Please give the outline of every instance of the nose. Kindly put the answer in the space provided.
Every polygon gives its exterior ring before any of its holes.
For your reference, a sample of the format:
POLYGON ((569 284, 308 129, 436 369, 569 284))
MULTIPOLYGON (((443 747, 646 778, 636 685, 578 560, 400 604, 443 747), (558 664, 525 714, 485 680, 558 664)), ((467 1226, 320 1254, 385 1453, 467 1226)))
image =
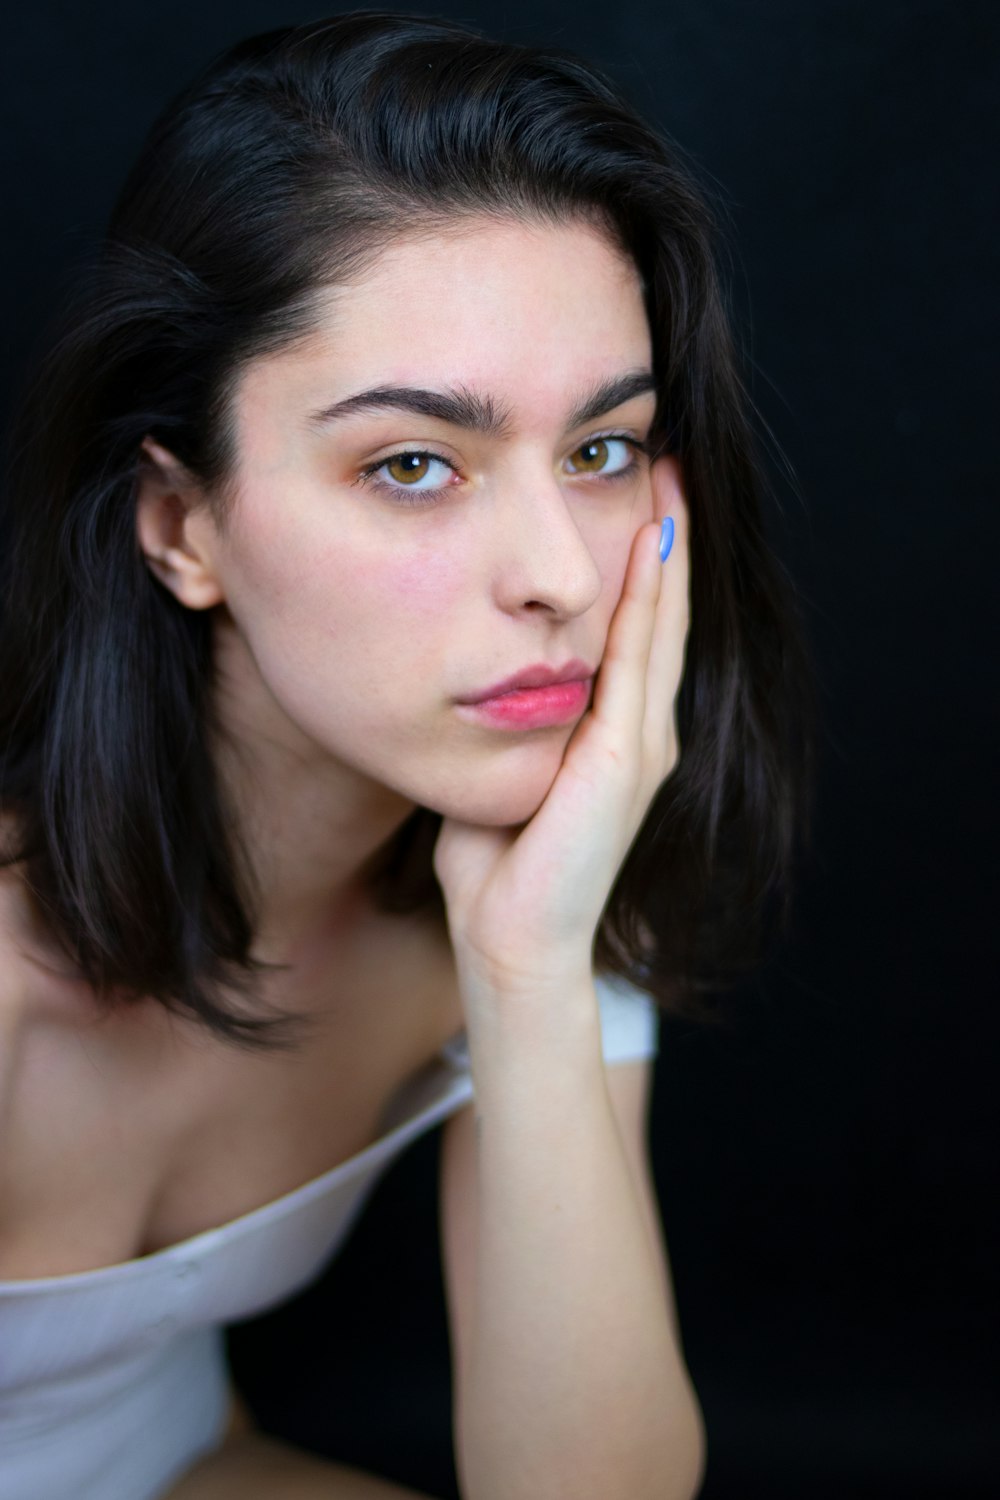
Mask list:
POLYGON ((525 609, 547 611, 563 618, 582 614, 594 604, 601 593, 602 575, 588 543, 576 522, 572 497, 568 497, 551 475, 513 484, 495 507, 491 551, 498 603, 509 613, 525 609))

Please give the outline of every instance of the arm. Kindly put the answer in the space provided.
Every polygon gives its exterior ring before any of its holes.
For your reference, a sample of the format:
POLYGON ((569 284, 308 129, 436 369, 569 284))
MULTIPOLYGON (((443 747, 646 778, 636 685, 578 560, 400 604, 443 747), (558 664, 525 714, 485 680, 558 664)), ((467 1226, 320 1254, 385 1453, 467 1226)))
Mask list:
POLYGON ((605 1069, 601 1053, 598 1005, 591 992, 525 1007, 521 1002, 490 1012, 488 1037, 475 1057, 476 1103, 448 1125, 442 1156, 442 1230, 456 1371, 455 1425, 456 1457, 464 1500, 608 1499, 691 1500, 703 1478, 705 1448, 702 1416, 681 1354, 668 1267, 646 1157, 645 1132, 650 1066, 633 1064, 605 1069))
POLYGON ((679 762, 677 703, 690 617, 687 511, 677 459, 665 456, 651 465, 649 496, 654 522, 636 531, 619 601, 609 627, 591 706, 573 730, 549 790, 527 823, 494 828, 444 817, 435 847, 434 869, 444 894, 466 1021, 477 1114, 474 1268, 456 1402, 456 1458, 465 1500, 690 1500, 699 1485, 704 1459, 704 1427, 672 1321, 665 1262, 652 1241, 614 1113, 603 1063, 599 1006, 593 981, 594 943, 610 894, 658 792, 679 762))

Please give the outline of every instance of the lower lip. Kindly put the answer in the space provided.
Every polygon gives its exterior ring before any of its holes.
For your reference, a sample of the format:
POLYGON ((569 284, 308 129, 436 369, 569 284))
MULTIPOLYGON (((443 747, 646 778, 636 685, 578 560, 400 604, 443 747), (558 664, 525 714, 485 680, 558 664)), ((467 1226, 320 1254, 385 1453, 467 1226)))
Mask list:
POLYGON ((535 689, 515 690, 496 697, 471 704, 459 705, 462 713, 499 728, 520 729, 540 728, 565 723, 579 716, 586 708, 593 679, 587 678, 535 689))

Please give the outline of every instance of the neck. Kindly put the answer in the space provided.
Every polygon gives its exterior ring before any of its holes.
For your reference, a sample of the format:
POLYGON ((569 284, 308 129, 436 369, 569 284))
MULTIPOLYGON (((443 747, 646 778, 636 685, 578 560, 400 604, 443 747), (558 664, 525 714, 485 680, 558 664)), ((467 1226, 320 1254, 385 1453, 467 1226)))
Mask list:
POLYGON ((406 820, 417 804, 332 757, 301 734, 271 697, 235 628, 223 626, 217 635, 218 695, 215 706, 214 754, 226 801, 235 820, 240 846, 248 863, 256 900, 255 955, 270 962, 292 963, 354 929, 369 907, 363 872, 374 854, 406 820))

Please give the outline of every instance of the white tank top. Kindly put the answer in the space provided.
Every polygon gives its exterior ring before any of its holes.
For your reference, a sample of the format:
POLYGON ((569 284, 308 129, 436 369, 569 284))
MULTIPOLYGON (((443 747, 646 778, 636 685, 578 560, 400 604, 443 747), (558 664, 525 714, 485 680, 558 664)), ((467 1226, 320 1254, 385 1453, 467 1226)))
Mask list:
MULTIPOLYGON (((143 1257, 82 1273, 0 1284, 0 1498, 16 1500, 158 1500, 197 1459, 221 1443, 228 1415, 229 1383, 223 1344, 224 1325, 261 1313, 299 1292, 320 1274, 349 1234, 380 1177, 410 1142, 472 1100, 473 1086, 464 1031, 392 1098, 381 1122, 386 1130, 375 1143, 321 1176, 244 1216, 143 1257)), ((657 1054, 659 1014, 647 995, 616 979, 597 979, 605 1062, 609 1063, 657 1054)))

